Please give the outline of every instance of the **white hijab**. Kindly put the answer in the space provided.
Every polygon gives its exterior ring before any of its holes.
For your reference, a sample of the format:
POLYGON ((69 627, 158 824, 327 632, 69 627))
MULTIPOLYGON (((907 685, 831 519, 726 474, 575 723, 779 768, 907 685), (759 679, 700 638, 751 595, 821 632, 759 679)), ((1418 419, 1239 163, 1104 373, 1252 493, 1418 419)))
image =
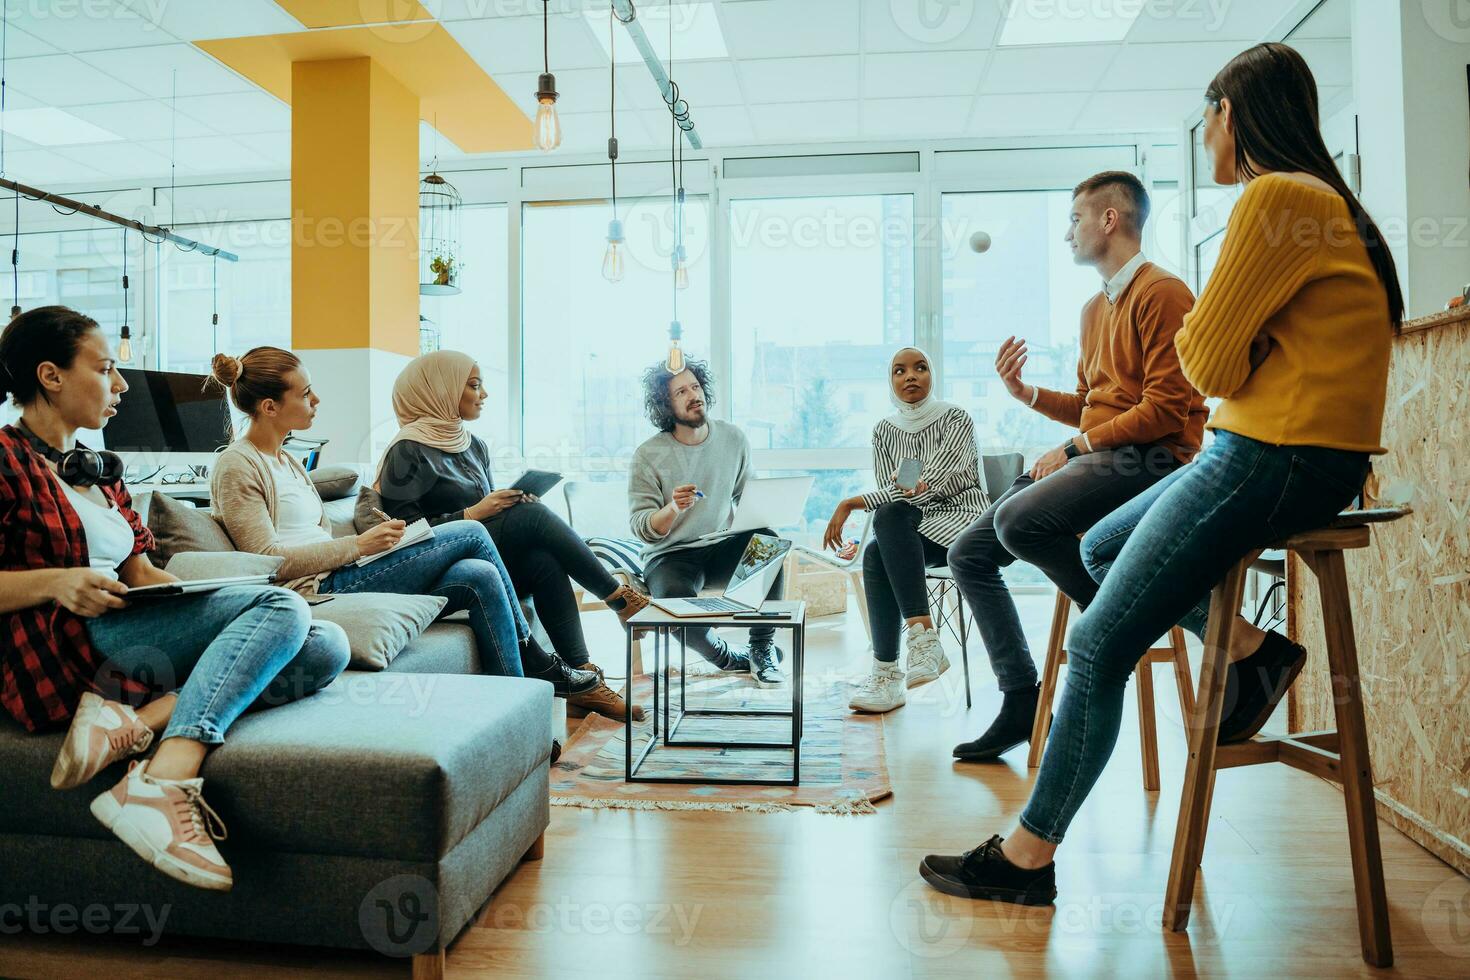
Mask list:
POLYGON ((887 417, 887 421, 903 432, 912 434, 920 432, 931 425, 946 413, 958 406, 937 399, 931 390, 920 402, 908 403, 899 398, 893 387, 892 378, 892 365, 898 354, 907 351, 915 351, 922 355, 925 361, 932 365, 932 360, 922 349, 912 346, 899 349, 890 361, 887 382, 889 398, 897 410, 896 414, 887 417))

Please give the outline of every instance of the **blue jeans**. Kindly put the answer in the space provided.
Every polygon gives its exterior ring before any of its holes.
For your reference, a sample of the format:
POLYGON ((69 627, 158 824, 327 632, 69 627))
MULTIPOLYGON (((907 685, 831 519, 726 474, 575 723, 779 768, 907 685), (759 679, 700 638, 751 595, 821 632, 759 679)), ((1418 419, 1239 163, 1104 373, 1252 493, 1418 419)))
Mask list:
POLYGON ((347 636, 332 623, 312 624, 308 604, 295 592, 270 586, 243 586, 156 603, 140 603, 84 621, 92 644, 106 659, 98 680, 105 693, 116 674, 140 680, 159 692, 175 692, 178 700, 162 738, 181 737, 211 745, 221 743, 228 728, 249 708, 283 703, 307 695, 329 684, 349 663, 347 636))
POLYGON ((1191 463, 1097 524, 1084 538, 1083 553, 1107 568, 1096 597, 1073 626, 1069 641, 1069 673, 1039 773, 1019 823, 1042 839, 1058 844, 1112 754, 1119 730, 1126 683, 1147 647, 1177 622, 1202 633, 1204 619, 1197 611, 1215 585, 1241 557, 1290 535, 1324 525, 1358 495, 1368 467, 1368 454, 1305 446, 1274 446, 1221 430, 1212 444, 1191 463))
POLYGON ((365 566, 350 564, 331 572, 318 588, 322 594, 370 592, 443 596, 448 600, 444 614, 466 609, 486 673, 503 676, 524 677, 519 648, 531 632, 521 612, 510 577, 486 528, 477 521, 461 520, 437 525, 431 539, 399 550, 365 566))

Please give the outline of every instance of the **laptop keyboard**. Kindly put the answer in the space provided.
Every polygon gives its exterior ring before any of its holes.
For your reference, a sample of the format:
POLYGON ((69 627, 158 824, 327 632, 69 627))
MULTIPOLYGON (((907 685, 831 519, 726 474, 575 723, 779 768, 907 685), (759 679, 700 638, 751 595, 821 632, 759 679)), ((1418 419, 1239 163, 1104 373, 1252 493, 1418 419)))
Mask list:
POLYGON ((723 597, 702 597, 700 598, 691 598, 684 600, 702 611, 710 612, 732 612, 748 611, 748 607, 723 597))

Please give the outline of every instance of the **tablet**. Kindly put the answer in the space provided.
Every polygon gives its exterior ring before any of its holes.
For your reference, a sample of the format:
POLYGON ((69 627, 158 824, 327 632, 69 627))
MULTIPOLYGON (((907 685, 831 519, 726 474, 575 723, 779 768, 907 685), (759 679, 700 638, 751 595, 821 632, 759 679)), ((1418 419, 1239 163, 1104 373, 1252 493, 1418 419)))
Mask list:
POLYGON ((127 601, 142 600, 167 599, 187 595, 195 595, 216 591, 226 587, 246 585, 269 585, 272 577, 266 574, 199 580, 171 582, 130 588, 123 598, 127 601))
POLYGON ((561 474, 539 470, 528 470, 509 487, 541 498, 563 480, 561 474))

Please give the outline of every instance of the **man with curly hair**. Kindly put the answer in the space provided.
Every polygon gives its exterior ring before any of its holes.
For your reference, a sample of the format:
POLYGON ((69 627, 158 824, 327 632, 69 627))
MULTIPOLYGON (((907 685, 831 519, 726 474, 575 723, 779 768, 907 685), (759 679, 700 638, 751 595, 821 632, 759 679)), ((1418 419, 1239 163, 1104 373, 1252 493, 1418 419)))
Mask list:
MULTIPOLYGON (((693 597, 704 587, 721 587, 727 584, 753 533, 772 534, 768 529, 732 535, 710 543, 700 536, 728 529, 752 468, 749 442, 737 426, 707 417, 714 398, 707 364, 691 360, 683 371, 673 375, 661 363, 649 369, 643 377, 646 413, 659 433, 642 444, 634 454, 628 479, 631 531, 645 543, 645 576, 652 598, 693 597)), ((735 650, 708 629, 689 629, 687 644, 725 672, 750 672, 762 688, 779 685, 782 652, 774 646, 772 627, 754 627, 746 650, 735 650)), ((772 588, 772 598, 784 595, 784 582, 779 576, 772 588)))

